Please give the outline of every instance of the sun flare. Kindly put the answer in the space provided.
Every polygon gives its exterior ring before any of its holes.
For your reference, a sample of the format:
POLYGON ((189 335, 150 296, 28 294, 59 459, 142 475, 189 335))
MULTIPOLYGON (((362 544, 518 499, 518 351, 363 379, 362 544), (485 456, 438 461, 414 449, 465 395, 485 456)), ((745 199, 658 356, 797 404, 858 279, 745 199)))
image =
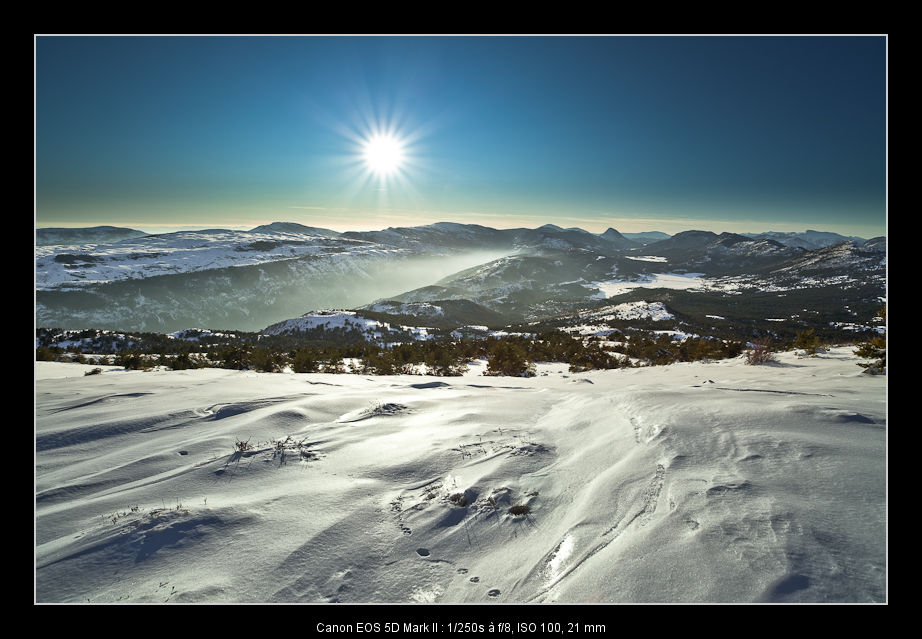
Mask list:
POLYGON ((382 176, 391 175, 399 171, 404 161, 404 146, 401 140, 392 135, 375 135, 364 142, 363 156, 368 168, 375 174, 382 176))

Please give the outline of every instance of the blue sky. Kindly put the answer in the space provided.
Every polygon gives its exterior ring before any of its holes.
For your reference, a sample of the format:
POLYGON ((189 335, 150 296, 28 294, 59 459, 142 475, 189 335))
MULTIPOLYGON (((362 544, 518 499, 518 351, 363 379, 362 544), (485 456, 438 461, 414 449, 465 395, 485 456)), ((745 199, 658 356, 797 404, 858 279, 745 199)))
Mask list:
POLYGON ((555 224, 599 232, 610 226, 622 231, 709 229, 714 231, 829 230, 868 237, 886 233, 886 37, 843 37, 60 37, 38 36, 35 41, 36 226, 122 225, 150 231, 194 227, 244 228, 279 220, 343 230, 454 221, 504 227, 555 224), (395 173, 384 177, 370 173, 361 146, 375 131, 389 133, 404 146, 404 159, 395 173))

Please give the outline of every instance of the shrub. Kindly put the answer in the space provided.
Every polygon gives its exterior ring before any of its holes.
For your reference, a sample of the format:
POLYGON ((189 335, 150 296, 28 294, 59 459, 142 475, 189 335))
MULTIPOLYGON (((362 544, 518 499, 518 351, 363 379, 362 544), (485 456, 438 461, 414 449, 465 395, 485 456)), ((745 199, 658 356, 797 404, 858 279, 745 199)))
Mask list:
POLYGON ((522 345, 501 339, 488 346, 489 360, 485 374, 493 376, 498 375, 530 377, 535 375, 535 366, 528 358, 527 352, 522 345))
POLYGON ((56 361, 61 353, 61 349, 58 347, 52 347, 40 346, 35 349, 35 355, 36 361, 56 361))
POLYGON ((201 368, 205 368, 206 362, 200 357, 194 356, 188 351, 182 351, 173 356, 165 355, 161 354, 160 359, 160 364, 173 370, 183 370, 201 368))
POLYGON ((515 505, 509 508, 508 511, 511 514, 515 516, 527 516, 531 511, 530 507, 524 503, 519 505, 515 505))
POLYGON ((308 349, 300 349, 295 351, 290 360, 292 370, 296 373, 310 373, 317 372, 320 367, 320 362, 315 351, 308 349))
POLYGON ((280 372, 286 363, 285 356, 281 353, 264 348, 255 348, 251 354, 251 362, 254 369, 263 372, 280 372))
POLYGON ((766 336, 753 342, 747 354, 746 363, 750 365, 760 365, 772 362, 777 361, 772 349, 772 342, 771 338, 766 336))
MULTIPOLYGON (((872 337, 870 341, 860 344, 853 353, 861 358, 873 360, 857 364, 865 369, 867 373, 872 374, 886 373, 886 336, 885 334, 872 337)), ((877 313, 878 317, 885 321, 886 319, 886 310, 885 308, 877 313)))
POLYGON ((103 373, 103 369, 97 367, 85 372, 83 376, 98 375, 103 373))
POLYGON ((341 374, 346 372, 345 365, 342 357, 335 357, 335 356, 322 364, 319 372, 341 374))
POLYGON ((127 370, 142 370, 151 368, 153 363, 149 357, 136 350, 129 350, 118 354, 115 359, 115 364, 121 366, 127 370))
POLYGON ((815 355, 820 345, 820 341, 818 335, 817 337, 813 328, 797 333, 797 337, 794 343, 794 347, 804 350, 810 355, 815 355))
POLYGON ((466 363, 455 353, 448 349, 439 349, 426 354, 425 361, 427 374, 435 376, 460 376, 468 370, 466 363))
POLYGON ((245 370, 249 368, 251 363, 250 351, 246 346, 233 344, 225 347, 218 351, 216 355, 216 359, 220 368, 240 370, 245 370))

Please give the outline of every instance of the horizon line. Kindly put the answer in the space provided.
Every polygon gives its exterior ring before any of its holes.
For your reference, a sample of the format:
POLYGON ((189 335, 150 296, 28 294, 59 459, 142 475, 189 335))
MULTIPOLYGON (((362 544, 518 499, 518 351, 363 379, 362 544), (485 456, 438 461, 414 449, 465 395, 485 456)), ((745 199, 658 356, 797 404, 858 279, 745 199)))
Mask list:
MULTIPOLYGON (((662 233, 671 236, 690 231, 701 231, 717 233, 732 233, 740 235, 777 233, 794 234, 812 232, 833 233, 846 237, 856 237, 862 239, 870 239, 874 237, 887 237, 886 228, 882 234, 867 237, 853 233, 846 234, 838 231, 825 230, 825 226, 804 227, 800 230, 779 230, 771 228, 764 230, 730 231, 724 230, 716 231, 705 226, 715 227, 714 222, 698 226, 693 226, 671 233, 654 228, 649 228, 642 231, 622 231, 609 224, 604 231, 591 231, 579 226, 562 226, 548 222, 533 227, 525 225, 491 226, 484 224, 446 220, 421 224, 390 225, 378 227, 357 229, 352 227, 341 230, 327 226, 282 220, 277 220, 270 222, 224 225, 204 224, 170 224, 164 223, 142 224, 133 224, 107 223, 103 224, 83 223, 65 223, 43 226, 35 225, 34 231, 63 229, 72 230, 103 228, 114 228, 141 232, 147 235, 159 235, 183 232, 196 232, 216 230, 240 232, 251 232, 257 228, 274 224, 292 224, 340 233, 353 232, 377 232, 394 228, 421 228, 441 224, 456 224, 460 226, 476 226, 496 230, 506 230, 517 229, 534 230, 546 226, 555 226, 563 230, 576 229, 599 236, 611 228, 622 234, 662 233)), ((596 226, 606 226, 602 223, 596 226)))

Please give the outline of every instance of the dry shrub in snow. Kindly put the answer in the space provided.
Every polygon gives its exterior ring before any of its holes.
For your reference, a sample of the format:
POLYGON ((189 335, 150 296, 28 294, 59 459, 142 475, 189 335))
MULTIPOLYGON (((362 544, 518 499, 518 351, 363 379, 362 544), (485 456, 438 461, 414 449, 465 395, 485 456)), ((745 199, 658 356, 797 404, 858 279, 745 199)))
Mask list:
POLYGON ((751 347, 747 354, 746 363, 750 365, 759 365, 777 361, 772 350, 772 342, 771 338, 766 336, 753 342, 751 347))

